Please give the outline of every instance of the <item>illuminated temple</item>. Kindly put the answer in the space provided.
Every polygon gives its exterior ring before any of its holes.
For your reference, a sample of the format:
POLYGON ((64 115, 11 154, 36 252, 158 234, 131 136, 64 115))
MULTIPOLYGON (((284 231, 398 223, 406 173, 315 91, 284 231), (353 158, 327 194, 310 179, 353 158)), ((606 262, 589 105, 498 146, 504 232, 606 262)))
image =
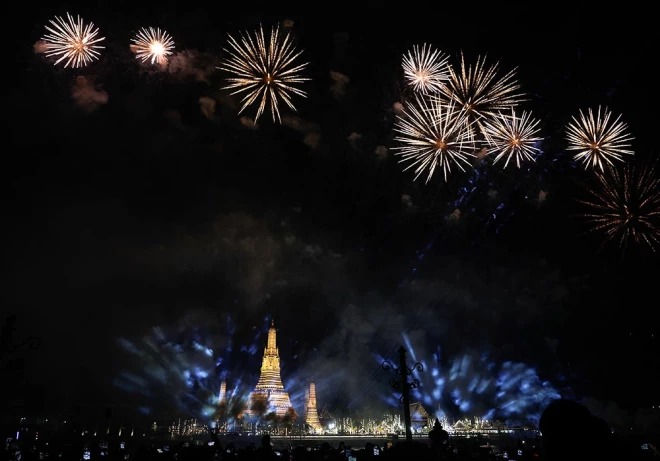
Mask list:
POLYGON ((264 397, 268 399, 269 410, 274 412, 279 416, 284 416, 291 406, 289 395, 285 390, 281 379, 279 351, 276 345, 276 331, 273 320, 268 333, 267 345, 264 351, 260 377, 254 391, 251 395, 250 400, 254 403, 255 397, 264 397))

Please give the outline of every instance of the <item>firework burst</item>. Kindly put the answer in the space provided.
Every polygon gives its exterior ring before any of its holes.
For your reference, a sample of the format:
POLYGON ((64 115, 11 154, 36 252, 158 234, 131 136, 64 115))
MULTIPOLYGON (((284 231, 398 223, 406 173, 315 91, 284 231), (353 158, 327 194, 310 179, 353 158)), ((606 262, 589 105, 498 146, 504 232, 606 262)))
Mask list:
POLYGON ((259 100, 255 123, 269 104, 274 121, 281 121, 279 107, 279 100, 283 101, 292 111, 296 110, 291 100, 292 95, 306 97, 306 92, 294 86, 311 79, 300 76, 309 63, 293 64, 303 52, 296 49, 288 32, 283 41, 280 37, 279 27, 273 28, 267 42, 262 26, 252 37, 249 33, 241 34, 240 42, 229 36, 230 50, 224 49, 228 56, 219 68, 235 76, 226 80, 230 83, 222 89, 234 90, 231 95, 245 93, 241 101, 242 105, 239 114, 255 102, 259 100))
POLYGON ((586 116, 581 110, 579 120, 575 117, 567 127, 566 137, 569 143, 568 150, 577 152, 574 156, 574 160, 584 163, 585 169, 592 168, 597 168, 604 173, 604 165, 614 166, 613 160, 623 161, 623 155, 634 155, 633 151, 629 149, 630 143, 634 138, 627 132, 628 126, 621 120, 621 114, 614 122, 610 123, 612 113, 606 108, 601 112, 600 106, 595 117, 593 109, 589 109, 586 116))
POLYGON ((648 246, 655 252, 657 246, 660 242, 660 180, 656 174, 655 166, 644 168, 637 168, 625 164, 621 171, 611 168, 605 173, 596 173, 600 184, 598 190, 589 189, 592 198, 580 202, 592 209, 584 215, 593 231, 604 232, 606 241, 618 240, 620 247, 625 249, 631 240, 636 244, 642 244, 648 246))
POLYGON ((169 56, 174 48, 174 42, 172 38, 166 31, 162 31, 158 28, 149 27, 140 29, 136 35, 131 41, 135 44, 132 45, 136 53, 136 58, 141 60, 143 63, 150 59, 152 65, 156 62, 161 65, 166 64, 169 56))
POLYGON ((494 117, 489 120, 485 120, 483 124, 485 137, 492 148, 496 155, 494 163, 506 157, 505 169, 511 159, 515 159, 518 169, 521 165, 521 162, 527 159, 533 161, 535 160, 533 155, 540 151, 534 144, 542 139, 536 136, 540 129, 538 128, 539 121, 531 118, 531 113, 523 111, 521 116, 517 116, 512 107, 510 116, 499 113, 494 117))
POLYGON ((453 163, 464 172, 463 164, 471 166, 466 157, 474 157, 475 141, 470 132, 471 123, 467 118, 467 112, 456 108, 453 102, 445 103, 439 98, 427 98, 416 96, 415 102, 406 102, 406 107, 402 115, 398 116, 394 129, 400 135, 393 138, 404 145, 393 148, 395 154, 402 157, 401 162, 412 162, 404 170, 415 168, 415 180, 426 170, 428 170, 427 183, 431 178, 437 166, 443 169, 445 181, 453 163))
POLYGON ((417 45, 403 57, 402 65, 406 82, 410 86, 416 91, 424 94, 431 93, 436 93, 440 91, 443 83, 449 78, 448 69, 448 56, 443 53, 439 50, 433 50, 431 46, 424 44, 421 48, 417 45))
POLYGON ((465 65, 464 55, 461 53, 460 73, 449 65, 449 81, 441 86, 441 91, 444 96, 456 102, 458 106, 463 108, 476 122, 479 128, 483 128, 479 119, 486 116, 495 117, 497 111, 506 110, 516 106, 525 99, 522 94, 518 92, 520 86, 515 77, 517 69, 514 69, 502 77, 498 79, 499 61, 490 67, 486 67, 486 58, 479 57, 474 67, 465 65))
POLYGON ((66 21, 61 17, 56 16, 54 20, 49 21, 52 27, 46 25, 46 30, 50 33, 41 38, 45 43, 46 50, 45 53, 47 57, 57 56, 56 65, 65 60, 65 68, 70 65, 74 68, 79 68, 88 65, 90 62, 99 58, 100 54, 99 50, 105 47, 96 44, 106 39, 104 37, 98 38, 99 29, 94 27, 93 22, 85 25, 83 20, 78 16, 76 21, 68 12, 66 21))

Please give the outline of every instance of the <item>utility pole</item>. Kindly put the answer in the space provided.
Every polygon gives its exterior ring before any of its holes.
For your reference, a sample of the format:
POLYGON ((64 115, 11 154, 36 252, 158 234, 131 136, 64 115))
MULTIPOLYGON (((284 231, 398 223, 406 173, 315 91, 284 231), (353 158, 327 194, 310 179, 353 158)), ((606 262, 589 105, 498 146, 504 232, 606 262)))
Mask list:
POLYGON ((397 367, 387 360, 383 361, 382 366, 385 371, 394 370, 400 376, 400 380, 390 379, 390 385, 394 390, 402 392, 400 400, 404 407, 404 419, 406 435, 406 441, 411 443, 412 439, 410 407, 410 397, 409 393, 410 389, 414 389, 419 387, 419 380, 415 379, 408 383, 408 376, 412 375, 414 371, 422 372, 423 368, 422 364, 418 362, 414 364, 410 369, 406 362, 406 349, 402 346, 398 349, 399 357, 399 366, 397 367))

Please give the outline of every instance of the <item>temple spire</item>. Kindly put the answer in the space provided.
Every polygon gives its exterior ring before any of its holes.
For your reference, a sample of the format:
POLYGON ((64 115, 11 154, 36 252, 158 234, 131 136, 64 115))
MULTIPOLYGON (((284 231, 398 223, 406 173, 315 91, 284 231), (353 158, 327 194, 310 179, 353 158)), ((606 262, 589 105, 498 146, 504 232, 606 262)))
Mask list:
POLYGON ((271 322, 271 327, 268 332, 268 336, 266 352, 267 355, 278 355, 276 343, 276 330, 274 326, 274 319, 271 322))
POLYGON ((279 353, 276 342, 276 330, 274 326, 274 320, 271 319, 271 326, 268 332, 267 344, 264 353, 261 369, 261 373, 253 394, 261 394, 267 397, 271 410, 276 412, 279 416, 283 416, 291 406, 289 395, 285 390, 281 379, 280 368, 280 360, 279 353))

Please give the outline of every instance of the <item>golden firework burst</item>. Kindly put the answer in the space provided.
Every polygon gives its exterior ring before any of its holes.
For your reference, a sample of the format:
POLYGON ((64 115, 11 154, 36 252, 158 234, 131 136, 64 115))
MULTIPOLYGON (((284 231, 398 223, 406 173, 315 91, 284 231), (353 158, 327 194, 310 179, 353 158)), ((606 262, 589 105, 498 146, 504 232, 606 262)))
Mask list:
POLYGON ((411 162, 404 170, 415 168, 415 181, 423 172, 428 171, 426 182, 430 180, 437 166, 443 169, 445 181, 453 163, 464 172, 464 165, 471 166, 468 157, 474 157, 475 143, 474 139, 470 132, 471 122, 469 122, 467 112, 461 109, 457 109, 454 102, 444 102, 438 97, 427 98, 416 94, 415 101, 407 102, 402 115, 398 116, 395 124, 394 131, 400 134, 393 139, 403 145, 393 148, 395 154, 402 157, 401 162, 411 162))
POLYGON ((612 112, 606 108, 601 111, 600 105, 595 116, 593 111, 590 107, 586 115, 580 110, 579 118, 573 117, 566 130, 566 137, 569 144, 566 150, 578 152, 574 156, 574 160, 584 163, 585 169, 592 168, 597 168, 604 173, 604 165, 614 166, 614 161, 624 161, 624 155, 634 155, 634 151, 630 150, 631 142, 634 138, 629 134, 627 125, 621 121, 621 114, 611 123, 612 112))
POLYGON ((406 82, 410 86, 416 91, 426 94, 439 92, 443 82, 449 78, 448 69, 448 55, 446 55, 439 50, 435 50, 429 45, 425 44, 421 46, 417 45, 403 57, 402 65, 406 82))
POLYGON ((487 119, 483 122, 484 133, 488 143, 496 154, 494 164, 505 157, 506 161, 504 167, 506 168, 511 159, 515 159, 518 169, 524 159, 534 161, 534 155, 540 150, 534 145, 543 138, 536 136, 540 130, 538 126, 540 122, 531 118, 531 113, 523 111, 519 117, 512 107, 510 116, 499 113, 494 117, 487 119))
POLYGON ((45 35, 42 39, 45 43, 45 53, 48 58, 54 56, 58 58, 55 63, 56 65, 65 60, 64 68, 70 65, 74 68, 79 68, 88 65, 91 61, 99 59, 100 54, 99 50, 105 47, 96 44, 106 39, 104 37, 98 38, 99 29, 94 27, 93 22, 85 25, 83 20, 79 15, 75 21, 72 16, 67 12, 67 21, 60 17, 56 16, 54 20, 49 21, 52 27, 46 25, 46 30, 51 33, 45 35))
POLYGON ((478 127, 484 130, 480 119, 486 117, 494 117, 498 111, 508 110, 518 105, 526 99, 520 91, 520 85, 516 79, 516 68, 510 71, 502 77, 498 79, 499 69, 499 61, 487 68, 486 63, 486 57, 478 57, 475 65, 466 66, 463 52, 460 56, 460 71, 456 70, 453 66, 449 66, 449 81, 441 86, 441 93, 447 98, 454 101, 458 106, 465 110, 478 127))
POLYGON ((292 95, 306 97, 306 92, 295 86, 311 79, 302 76, 301 72, 307 67, 308 63, 294 64, 303 52, 296 49, 289 33, 281 40, 279 27, 271 29, 271 33, 267 42, 262 26, 252 37, 249 33, 241 34, 240 42, 229 36, 230 50, 224 49, 228 56, 219 68, 235 76, 227 79, 229 84, 222 89, 234 90, 231 95, 244 93, 240 114, 253 103, 259 100, 255 123, 269 104, 274 121, 281 121, 279 106, 279 100, 283 101, 292 111, 297 110, 292 102, 292 95))
POLYGON ((132 45, 136 53, 136 58, 141 60, 143 63, 150 59, 152 65, 155 63, 162 65, 166 64, 168 59, 167 57, 171 55, 174 48, 174 42, 172 38, 166 31, 162 31, 158 28, 149 27, 140 29, 136 35, 131 41, 135 44, 132 45))
POLYGON ((599 187, 595 189, 588 189, 591 199, 580 202, 591 209, 584 215, 592 230, 602 232, 605 237, 605 241, 618 240, 620 247, 624 248, 631 242, 644 245, 655 251, 660 241, 660 180, 657 176, 655 166, 641 168, 628 165, 624 165, 621 171, 612 167, 605 172, 597 172, 599 187))

